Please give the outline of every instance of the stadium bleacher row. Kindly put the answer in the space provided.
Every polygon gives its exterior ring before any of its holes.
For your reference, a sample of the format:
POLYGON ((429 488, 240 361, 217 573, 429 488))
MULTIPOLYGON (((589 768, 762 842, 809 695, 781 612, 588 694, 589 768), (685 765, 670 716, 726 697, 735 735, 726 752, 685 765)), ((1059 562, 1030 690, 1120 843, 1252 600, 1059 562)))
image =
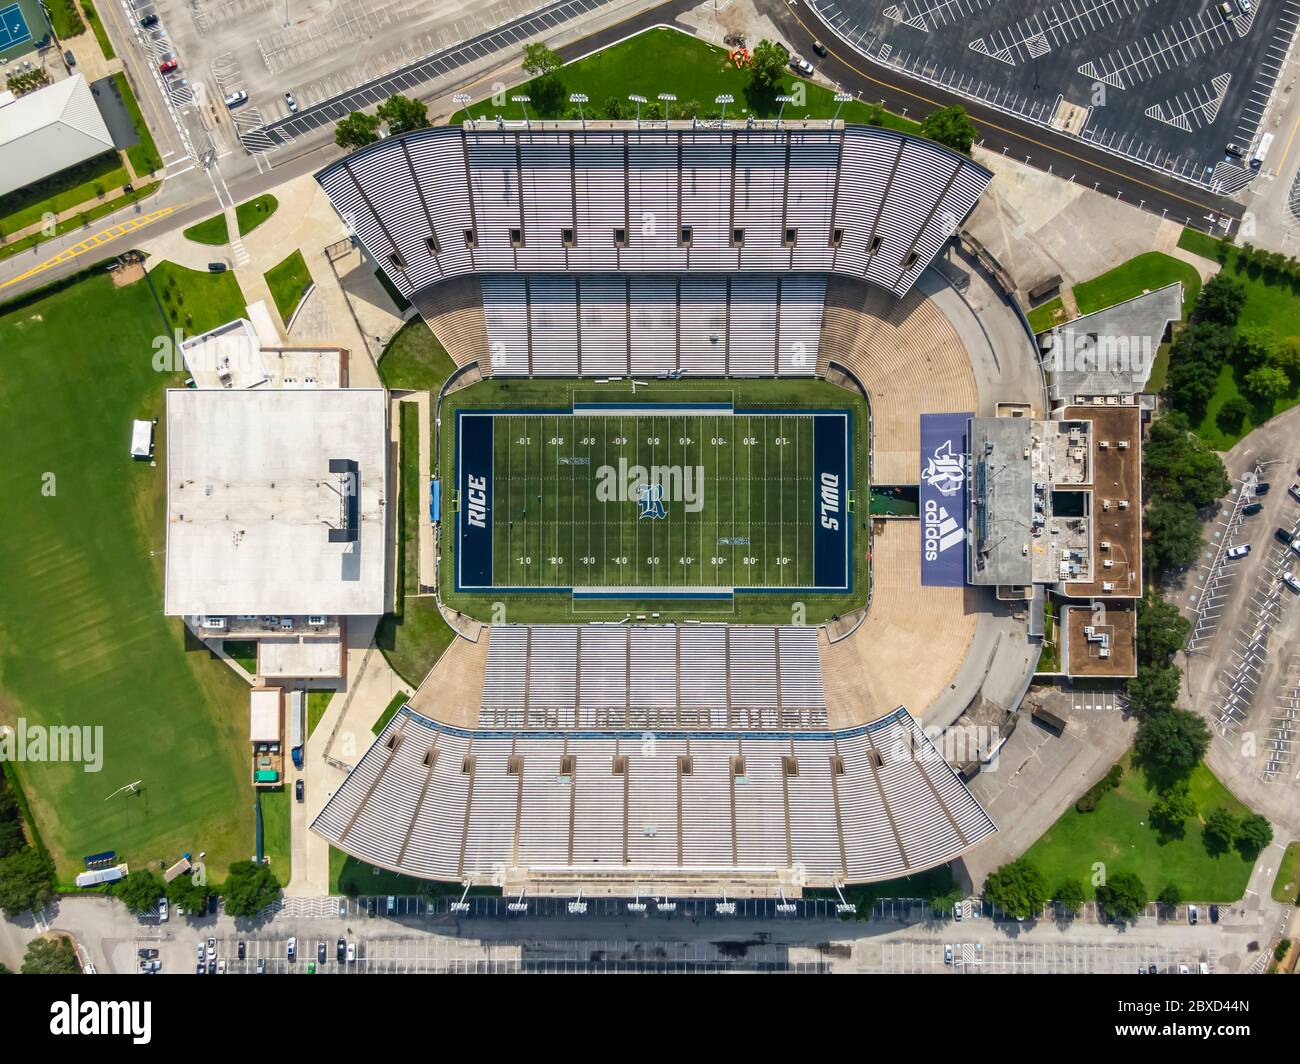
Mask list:
POLYGON ((776 275, 760 274, 662 276, 639 274, 489 274, 481 278, 481 291, 492 374, 584 376, 685 373, 706 376, 811 376, 816 372, 826 284, 825 274, 776 275))
POLYGON ((407 708, 398 711, 312 824, 312 829, 336 846, 372 864, 423 878, 491 884, 508 868, 563 868, 635 880, 638 869, 729 874, 800 868, 807 886, 874 881, 909 874, 954 859, 995 830, 994 824, 903 707, 877 722, 844 731, 804 732, 583 731, 566 733, 452 728, 407 708))
POLYGON ((825 123, 780 129, 582 128, 576 123, 566 129, 439 127, 383 139, 324 169, 316 178, 364 248, 405 296, 468 273, 791 273, 836 273, 866 280, 900 296, 908 291, 973 207, 992 176, 986 169, 934 142, 882 128, 825 123))
POLYGON ((824 729, 827 724, 817 629, 812 627, 736 626, 712 624, 681 626, 563 625, 504 625, 491 627, 479 723, 493 728, 665 728, 824 729))

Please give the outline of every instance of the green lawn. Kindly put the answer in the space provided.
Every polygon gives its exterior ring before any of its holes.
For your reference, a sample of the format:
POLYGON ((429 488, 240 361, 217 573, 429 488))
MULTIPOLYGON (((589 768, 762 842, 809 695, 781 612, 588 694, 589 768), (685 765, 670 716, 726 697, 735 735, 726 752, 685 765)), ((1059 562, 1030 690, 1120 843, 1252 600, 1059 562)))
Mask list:
POLYGON ((149 276, 172 326, 181 329, 188 336, 200 335, 218 326, 246 315, 246 300, 233 272, 212 273, 195 271, 164 260, 150 271, 149 276))
POLYGON ((127 149, 127 154, 137 175, 142 178, 163 168, 163 163, 150 131, 124 73, 113 74, 113 82, 124 103, 140 142, 127 149))
POLYGON ((38 182, 0 197, 0 234, 11 234, 41 221, 46 212, 58 214, 87 202, 100 202, 102 197, 121 188, 129 178, 116 152, 106 153, 38 182))
POLYGON ((257 641, 247 641, 223 640, 223 651, 250 674, 255 674, 257 670, 257 641))
POLYGON ((1036 672, 1042 673, 1055 673, 1060 671, 1060 666, 1057 624, 1055 618, 1055 609, 1050 599, 1045 606, 1045 635, 1036 672))
POLYGON ((1194 266, 1159 252, 1147 252, 1093 279, 1074 286, 1073 293, 1081 314, 1089 314, 1181 280, 1184 290, 1184 309, 1190 307, 1199 293, 1201 285, 1199 275, 1194 266))
POLYGON ((104 58, 110 60, 115 58, 116 54, 112 47, 106 31, 91 0, 81 0, 81 6, 96 38, 104 58))
MULTIPOLYGON (((1194 901, 1232 902, 1243 896, 1254 863, 1234 850, 1216 857, 1207 851, 1199 824, 1189 821, 1184 837, 1162 843, 1149 822, 1149 810, 1155 799, 1142 772, 1134 770, 1126 757, 1124 776, 1118 788, 1105 795, 1092 813, 1080 813, 1071 807, 1024 855, 1042 871, 1053 891, 1066 878, 1079 882, 1088 898, 1095 896, 1091 882, 1094 862, 1104 862, 1108 876, 1124 871, 1139 874, 1153 899, 1168 883, 1177 884, 1184 898, 1194 901)), ((1201 763, 1189 779, 1200 817, 1222 805, 1239 817, 1250 813, 1201 763)))
POLYGON ((1064 322, 1066 316, 1062 298, 1058 296, 1047 302, 1027 312, 1027 317, 1031 327, 1036 334, 1046 331, 1053 326, 1064 322))
POLYGON ((336 691, 332 689, 312 689, 307 692, 308 700, 307 711, 308 715, 307 724, 307 737, 312 734, 325 713, 336 691))
POLYGON ((253 819, 247 760, 247 685, 161 611, 165 510, 165 438, 158 439, 158 465, 128 459, 131 419, 162 417, 164 388, 180 385, 182 374, 162 375, 152 369, 152 341, 168 327, 146 282, 116 290, 104 270, 0 307, 0 443, 8 457, 0 472, 6 507, 6 543, 22 548, 22 563, 10 566, 0 584, 0 714, 9 723, 21 716, 33 724, 103 727, 103 771, 87 772, 74 763, 23 763, 17 768, 42 836, 54 855, 61 882, 82 869, 82 855, 113 848, 134 867, 205 849, 215 874, 252 851, 253 819), (107 796, 136 780, 143 782, 138 795, 107 796))
MULTIPOLYGON (((237 222, 241 238, 268 220, 278 207, 278 202, 273 195, 267 194, 241 204, 236 209, 237 222)), ((228 244, 230 239, 225 214, 218 214, 186 229, 183 234, 189 240, 207 245, 218 246, 228 244)))
MULTIPOLYGON (((331 846, 330 853, 330 894, 342 894, 350 897, 400 895, 459 895, 463 890, 462 884, 431 881, 403 875, 377 868, 350 856, 331 846)), ((491 895, 501 893, 493 888, 473 888, 470 894, 491 895)))
POLYGON ((282 320, 288 324, 302 299, 311 285, 312 279, 300 250, 296 250, 264 275, 282 320))
POLYGON ((392 699, 379 718, 372 727, 373 734, 379 735, 399 709, 408 702, 409 696, 403 692, 399 692, 392 699))
MULTIPOLYGON (((60 40, 65 40, 81 35, 85 30, 85 25, 74 3, 70 0, 50 0, 45 6, 49 13, 51 25, 60 40)), ((39 32, 33 28, 34 33, 39 37, 39 32)))
POLYGON ((1222 261, 1223 252, 1227 246, 1224 241, 1194 229, 1184 227, 1178 242, 1178 247, 1191 252, 1212 261, 1222 261))
MULTIPOLYGON (((291 876, 291 811, 293 800, 291 786, 287 784, 280 788, 257 791, 256 800, 261 807, 263 823, 263 852, 270 860, 270 867, 282 885, 287 885, 291 876)), ((255 852, 250 848, 249 857, 255 852)))
MULTIPOLYGON (((721 108, 713 102, 719 94, 732 94, 736 102, 727 108, 728 117, 743 118, 751 114, 760 118, 775 118, 780 105, 773 99, 756 100, 748 98, 749 71, 734 67, 723 50, 677 30, 661 27, 653 28, 564 67, 558 74, 563 84, 562 102, 566 109, 569 93, 585 93, 591 101, 584 106, 587 117, 605 117, 606 100, 626 101, 630 94, 643 94, 650 102, 642 107, 643 118, 662 117, 656 94, 673 92, 686 116, 717 117, 721 108)), ((832 91, 806 81, 806 105, 787 105, 784 119, 831 118, 837 108, 832 91)), ((876 112, 866 104, 854 100, 844 105, 839 116, 848 123, 862 123, 878 116, 878 124, 919 135, 919 123, 897 115, 876 112)), ((488 99, 469 107, 475 116, 522 118, 521 106, 510 102, 500 107, 488 99)), ((533 80, 520 87, 523 94, 531 96, 530 114, 547 116, 543 104, 545 94, 533 80)), ((774 95, 790 92, 795 80, 788 70, 786 79, 774 95)))
POLYGON ((86 227, 99 218, 106 216, 148 197, 156 191, 158 183, 154 182, 135 187, 135 191, 102 202, 58 223, 53 234, 41 232, 32 233, 12 243, 0 246, 0 260, 33 248, 53 237, 86 227))
POLYGON ((427 390, 435 396, 456 367, 452 360, 423 319, 417 318, 403 326, 388 344, 379 361, 378 368, 383 384, 391 390, 427 390))
POLYGON ((1293 841, 1287 847, 1278 869, 1272 889, 1272 896, 1275 901, 1286 904, 1300 904, 1300 841, 1293 841))

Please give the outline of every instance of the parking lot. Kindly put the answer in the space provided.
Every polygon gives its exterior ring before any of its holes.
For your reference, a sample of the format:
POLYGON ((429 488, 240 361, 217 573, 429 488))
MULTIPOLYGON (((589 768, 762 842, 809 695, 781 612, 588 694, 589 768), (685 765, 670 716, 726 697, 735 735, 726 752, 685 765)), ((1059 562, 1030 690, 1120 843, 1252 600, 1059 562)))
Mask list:
POLYGON ((1179 974, 1181 964, 1187 966, 1188 974, 1199 973, 1199 963, 1207 963, 1211 974, 1216 969, 1214 952, 1139 942, 1106 943, 1034 943, 999 940, 958 941, 954 930, 954 941, 947 943, 919 940, 889 942, 882 946, 881 969, 889 973, 1014 974, 1138 974, 1140 968, 1145 975, 1154 964, 1157 974, 1179 974), (949 945, 952 951, 950 960, 945 959, 949 945))
POLYGON ((1229 19, 1216 3, 1204 4, 1183 0, 1062 0, 1044 5, 1024 0, 907 0, 883 5, 867 0, 806 0, 828 30, 869 59, 1041 125, 1068 129, 1100 148, 1221 193, 1235 192, 1253 179, 1249 156, 1260 144, 1260 129, 1300 18, 1300 0, 1231 0, 1229 19))

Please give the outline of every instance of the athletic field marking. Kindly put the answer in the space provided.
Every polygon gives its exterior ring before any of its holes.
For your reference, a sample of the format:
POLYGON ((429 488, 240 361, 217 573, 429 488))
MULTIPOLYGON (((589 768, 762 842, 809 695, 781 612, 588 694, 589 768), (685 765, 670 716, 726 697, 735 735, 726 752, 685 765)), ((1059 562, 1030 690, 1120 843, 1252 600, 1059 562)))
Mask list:
POLYGON ((0 10, 0 52, 30 40, 32 35, 18 4, 12 4, 0 10))

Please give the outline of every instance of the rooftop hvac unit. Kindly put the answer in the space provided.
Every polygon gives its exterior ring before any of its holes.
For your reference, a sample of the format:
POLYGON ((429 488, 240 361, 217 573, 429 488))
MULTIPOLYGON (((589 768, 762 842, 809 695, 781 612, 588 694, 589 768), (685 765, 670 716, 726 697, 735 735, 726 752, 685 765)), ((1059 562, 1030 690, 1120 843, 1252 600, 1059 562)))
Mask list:
POLYGON ((1088 625, 1083 628, 1084 635, 1089 637, 1093 635, 1095 630, 1095 626, 1088 625))
POLYGON ((1129 440, 1122 440, 1118 441, 1117 445, 1120 450, 1125 450, 1129 448, 1129 440))
POLYGON ((1110 541, 1102 540, 1100 543, 1100 549, 1103 551, 1109 551, 1111 547, 1110 541))
POLYGON ((1114 582, 1103 582, 1102 587, 1103 592, 1110 592, 1114 591, 1115 587, 1114 582))
POLYGON ((327 621, 326 616, 317 615, 307 617, 307 625, 314 627, 321 627, 326 625, 327 621))
POLYGON ((1103 451, 1108 449, 1109 445, 1108 441, 1104 440, 1100 440, 1098 443, 1098 448, 1103 451))
POLYGON ((1103 511, 1109 511, 1111 503, 1109 499, 1102 499, 1102 507, 1103 511))
POLYGON ((203 627, 222 630, 226 628, 227 622, 225 616, 212 616, 204 618, 203 627))
POLYGON ((1107 569, 1113 568, 1114 563, 1112 559, 1108 558, 1103 561, 1103 567, 1107 569))
POLYGON ((1099 657, 1105 659, 1110 657, 1110 649, 1107 647, 1102 647, 1099 651, 1099 657))
POLYGON ((1121 510, 1127 510, 1129 505, 1128 500, 1120 500, 1117 507, 1121 510))

